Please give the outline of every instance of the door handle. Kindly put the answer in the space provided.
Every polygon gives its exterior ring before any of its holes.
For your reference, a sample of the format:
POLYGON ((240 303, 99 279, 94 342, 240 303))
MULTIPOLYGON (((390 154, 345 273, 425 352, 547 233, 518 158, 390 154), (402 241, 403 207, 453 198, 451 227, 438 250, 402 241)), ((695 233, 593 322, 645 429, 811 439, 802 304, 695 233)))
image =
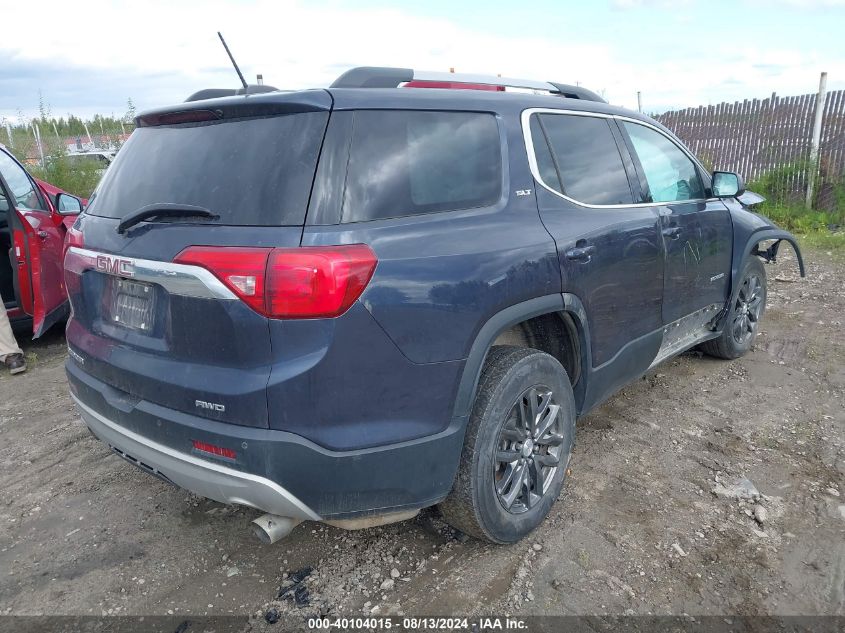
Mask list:
POLYGON ((48 232, 47 232, 43 230, 39 230, 37 233, 38 237, 43 241, 47 240, 49 236, 48 232))
POLYGON ((675 226, 667 228, 662 230, 662 234, 667 237, 669 237, 674 240, 678 239, 682 231, 681 227, 675 226))
POLYGON ((595 245, 587 245, 589 246, 578 247, 567 250, 565 253, 566 258, 570 260, 585 261, 589 261, 595 250, 595 245))

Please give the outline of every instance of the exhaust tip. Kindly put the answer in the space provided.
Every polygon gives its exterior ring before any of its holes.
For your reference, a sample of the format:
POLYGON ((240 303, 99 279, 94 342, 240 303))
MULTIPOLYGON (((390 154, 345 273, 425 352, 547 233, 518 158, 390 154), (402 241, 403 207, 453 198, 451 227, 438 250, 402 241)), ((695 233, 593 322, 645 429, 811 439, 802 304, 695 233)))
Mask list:
POLYGON ((264 528, 257 524, 253 521, 251 528, 254 534, 262 543, 267 544, 271 544, 272 542, 268 533, 264 528))
POLYGON ((262 543, 268 544, 272 544, 287 536, 302 520, 289 517, 285 517, 269 514, 265 514, 252 521, 252 530, 262 543))

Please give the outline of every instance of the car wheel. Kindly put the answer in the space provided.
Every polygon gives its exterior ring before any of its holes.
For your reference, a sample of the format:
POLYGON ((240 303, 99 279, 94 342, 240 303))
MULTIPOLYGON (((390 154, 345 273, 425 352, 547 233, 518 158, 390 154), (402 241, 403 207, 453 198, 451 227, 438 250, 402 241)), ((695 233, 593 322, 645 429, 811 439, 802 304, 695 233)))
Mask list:
POLYGON ((459 468, 451 494, 439 507, 447 523, 468 534, 495 543, 512 543, 518 541, 537 527, 548 514, 562 487, 568 466, 575 435, 575 407, 573 393, 566 371, 554 357, 534 349, 508 346, 494 346, 485 361, 467 430, 459 468))
POLYGON ((739 279, 739 291, 726 318, 723 331, 719 337, 701 344, 702 351, 714 357, 725 359, 736 359, 749 351, 757 334, 760 320, 764 314, 767 294, 766 272, 762 262, 756 257, 751 257, 744 267, 739 279))

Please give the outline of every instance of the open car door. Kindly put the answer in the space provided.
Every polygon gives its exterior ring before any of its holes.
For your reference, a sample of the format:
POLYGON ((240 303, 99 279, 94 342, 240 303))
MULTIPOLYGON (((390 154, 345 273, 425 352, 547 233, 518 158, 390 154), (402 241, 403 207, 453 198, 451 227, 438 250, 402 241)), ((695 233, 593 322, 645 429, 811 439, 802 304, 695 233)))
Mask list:
POLYGON ((16 288, 16 297, 22 310, 33 318, 33 338, 37 338, 53 324, 65 317, 68 305, 64 284, 62 259, 64 230, 61 219, 35 183, 20 164, 6 152, 0 149, 0 190, 5 198, 12 246, 10 256, 16 288))

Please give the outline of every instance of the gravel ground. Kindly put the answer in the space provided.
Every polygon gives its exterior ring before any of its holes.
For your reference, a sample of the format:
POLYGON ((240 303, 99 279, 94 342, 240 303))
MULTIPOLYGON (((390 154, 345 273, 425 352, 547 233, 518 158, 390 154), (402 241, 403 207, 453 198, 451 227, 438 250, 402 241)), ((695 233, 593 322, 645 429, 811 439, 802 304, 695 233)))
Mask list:
POLYGON ((61 332, 25 346, 31 370, 17 378, 0 371, 0 614, 145 615, 252 614, 254 630, 278 630, 261 618, 271 608, 283 614, 615 614, 845 614, 845 265, 825 251, 807 253, 809 279, 799 280, 789 257, 769 268, 769 307, 753 352, 739 361, 716 361, 693 351, 664 363, 579 422, 571 476, 550 517, 529 540, 507 548, 481 544, 449 529, 432 510, 411 521, 354 533, 306 522, 276 546, 261 545, 247 528, 254 511, 221 505, 168 486, 116 458, 81 425, 68 397, 63 370, 65 350, 61 332))

